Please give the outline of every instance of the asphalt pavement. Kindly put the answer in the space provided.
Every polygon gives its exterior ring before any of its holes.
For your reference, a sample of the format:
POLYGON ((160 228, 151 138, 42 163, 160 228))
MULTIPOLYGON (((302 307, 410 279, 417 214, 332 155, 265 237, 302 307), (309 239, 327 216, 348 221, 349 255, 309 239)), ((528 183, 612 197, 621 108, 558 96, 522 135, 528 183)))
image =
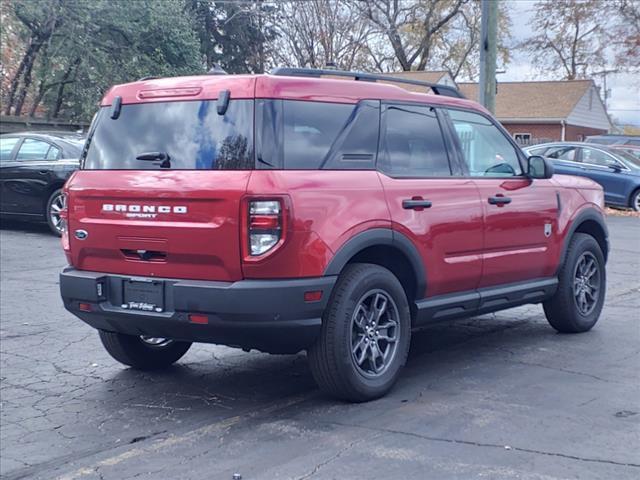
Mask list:
POLYGON ((351 405, 324 397, 314 385, 304 355, 274 356, 210 345, 195 345, 179 363, 162 373, 140 373, 119 365, 103 350, 96 332, 65 311, 59 298, 57 273, 66 263, 58 241, 41 226, 4 222, 0 234, 0 476, 4 479, 231 479, 236 472, 244 479, 556 479, 640 479, 640 219, 610 217, 611 252, 606 304, 600 321, 591 332, 575 335, 559 335, 547 324, 540 306, 528 306, 464 320, 435 324, 413 336, 410 359, 399 382, 386 398, 364 404, 351 405))

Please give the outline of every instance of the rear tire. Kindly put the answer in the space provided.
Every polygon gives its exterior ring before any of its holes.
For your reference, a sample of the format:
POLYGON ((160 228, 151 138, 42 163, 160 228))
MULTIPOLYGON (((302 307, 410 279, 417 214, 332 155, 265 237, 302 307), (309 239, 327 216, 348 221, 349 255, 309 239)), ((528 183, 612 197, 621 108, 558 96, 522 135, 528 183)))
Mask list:
POLYGON ((570 241, 565 262, 560 271, 558 289, 552 298, 543 304, 546 317, 553 328, 562 333, 577 333, 589 331, 597 322, 603 307, 606 287, 606 276, 604 256, 597 241, 590 235, 582 233, 575 233, 570 241))
POLYGON ((45 213, 48 226, 53 234, 59 237, 62 235, 62 221, 60 217, 60 212, 64 206, 64 197, 61 189, 57 189, 52 193, 47 201, 45 213))
POLYGON ((103 331, 99 331, 99 335, 103 345, 109 354, 116 360, 124 364, 140 370, 155 370, 165 368, 171 365, 181 358, 189 349, 192 343, 188 342, 181 342, 170 340, 154 344, 151 339, 145 340, 141 337, 112 332, 103 331))
POLYGON ((324 315, 320 337, 308 352, 311 371, 321 389, 334 397, 355 402, 368 401, 385 395, 398 379, 400 372, 406 361, 410 345, 411 329, 410 311, 405 291, 397 278, 388 269, 372 264, 353 264, 347 266, 339 277, 324 315))

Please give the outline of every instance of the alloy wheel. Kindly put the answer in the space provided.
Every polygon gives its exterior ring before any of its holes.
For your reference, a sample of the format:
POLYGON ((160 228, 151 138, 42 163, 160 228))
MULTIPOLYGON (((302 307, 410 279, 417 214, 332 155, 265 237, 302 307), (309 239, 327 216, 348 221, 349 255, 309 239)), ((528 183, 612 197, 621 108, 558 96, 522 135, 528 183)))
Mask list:
POLYGON ((600 278, 598 262, 594 255, 589 252, 585 252, 581 256, 576 264, 574 275, 574 281, 573 290, 575 303, 578 310, 583 316, 589 315, 594 309, 598 303, 600 287, 600 278))
POLYGON ((53 198, 50 205, 49 214, 51 223, 57 232, 61 233, 64 229, 64 222, 61 216, 61 212, 65 209, 65 196, 61 193, 53 198))
POLYGON ((162 337, 140 336, 140 339, 146 344, 153 347, 164 347, 172 343, 173 340, 162 337))
POLYGON ((359 300, 352 316, 351 325, 351 345, 352 359, 357 369, 363 376, 376 378, 384 374, 393 361, 398 349, 398 343, 401 332, 398 309, 394 301, 388 293, 379 289, 367 291, 359 300))

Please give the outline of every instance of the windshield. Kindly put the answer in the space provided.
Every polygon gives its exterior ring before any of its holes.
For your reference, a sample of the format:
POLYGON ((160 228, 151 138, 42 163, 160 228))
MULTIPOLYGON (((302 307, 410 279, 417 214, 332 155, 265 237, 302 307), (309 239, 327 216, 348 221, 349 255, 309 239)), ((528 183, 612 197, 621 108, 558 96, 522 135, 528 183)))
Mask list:
POLYGON ((111 119, 111 107, 102 107, 97 117, 94 131, 90 134, 88 146, 83 164, 83 169, 131 169, 135 170, 168 168, 175 169, 200 169, 235 170, 252 169, 254 165, 253 144, 253 100, 231 100, 224 115, 217 114, 216 101, 165 102, 123 105, 117 119, 111 119))
POLYGON ((615 154, 620 157, 628 163, 630 163, 632 168, 634 167, 636 168, 640 168, 640 158, 639 158, 633 154, 628 151, 620 149, 616 149, 615 154))

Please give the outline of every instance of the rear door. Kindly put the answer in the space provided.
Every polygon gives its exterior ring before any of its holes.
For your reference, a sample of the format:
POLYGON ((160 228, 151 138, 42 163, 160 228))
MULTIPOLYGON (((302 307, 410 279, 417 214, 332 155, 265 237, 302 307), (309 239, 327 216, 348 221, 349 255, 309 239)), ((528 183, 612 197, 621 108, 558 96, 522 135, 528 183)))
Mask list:
POLYGON ((558 258, 550 253, 559 247, 557 232, 558 199, 553 184, 548 180, 533 180, 526 177, 523 170, 524 164, 518 148, 502 130, 488 117, 475 112, 449 109, 447 113, 451 121, 459 149, 469 176, 477 186, 484 211, 484 227, 483 258, 481 287, 504 284, 552 276, 555 269, 551 259, 558 258))
POLYGON ((94 132, 90 133, 88 150, 83 167, 68 183, 70 244, 72 263, 78 269, 120 274, 211 280, 232 281, 242 278, 240 244, 240 205, 254 164, 253 147, 253 100, 231 100, 225 114, 218 114, 215 101, 163 102, 124 105, 115 120, 106 106, 99 114, 94 132))
POLYGON ((459 168, 449 156, 436 110, 428 105, 392 104, 383 105, 378 168, 394 228, 410 239, 418 249, 424 263, 427 276, 427 291, 424 296, 431 296, 449 293, 475 290, 480 279, 481 269, 482 229, 482 212, 478 190, 473 181, 462 177, 459 168))

